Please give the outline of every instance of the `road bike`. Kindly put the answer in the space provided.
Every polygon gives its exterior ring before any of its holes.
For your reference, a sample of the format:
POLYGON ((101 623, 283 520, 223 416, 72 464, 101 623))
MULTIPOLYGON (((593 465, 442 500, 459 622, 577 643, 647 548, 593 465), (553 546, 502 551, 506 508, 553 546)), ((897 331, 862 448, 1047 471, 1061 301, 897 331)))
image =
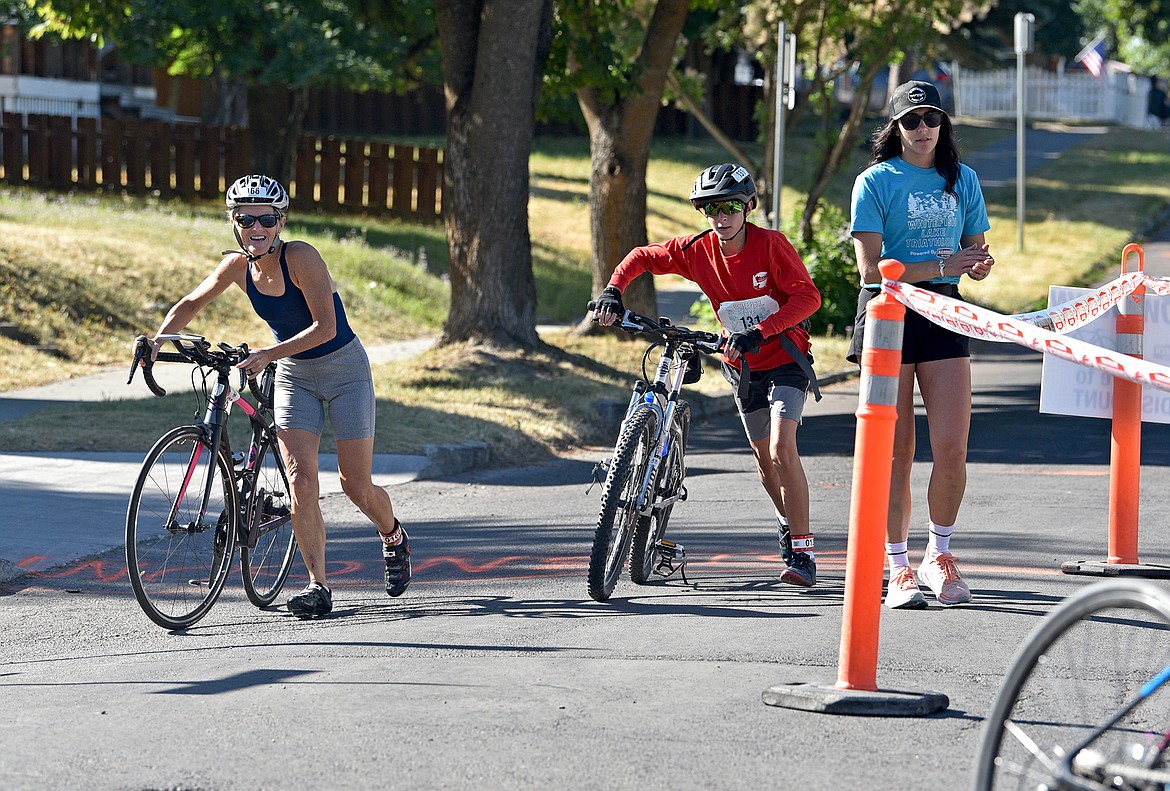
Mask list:
POLYGON ((626 333, 650 335, 653 340, 642 358, 642 377, 635 382, 612 455, 594 466, 594 482, 603 482, 600 510, 591 551, 588 575, 588 593, 596 602, 608 600, 629 558, 629 576, 635 584, 646 584, 654 574, 667 578, 678 570, 685 581, 685 548, 664 536, 674 504, 687 500, 685 452, 691 414, 690 404, 679 396, 683 385, 697 382, 702 371, 700 353, 715 354, 723 350, 724 338, 715 334, 674 325, 666 318, 652 319, 626 310, 616 325, 626 333), (648 363, 654 350, 661 349, 653 377, 648 374, 648 363))
MULTIPOLYGON (((255 404, 243 397, 244 375, 240 372, 240 391, 230 385, 231 370, 249 355, 248 347, 219 344, 216 349, 201 335, 171 334, 158 336, 176 349, 158 353, 158 361, 194 364, 202 377, 201 390, 207 406, 195 424, 177 427, 164 434, 147 453, 130 498, 126 523, 126 558, 128 574, 138 603, 152 622, 169 629, 185 629, 205 616, 222 593, 238 543, 243 586, 249 600, 258 607, 271 606, 287 579, 297 548, 291 524, 291 492, 271 413, 275 364, 270 364, 259 378, 246 382, 255 404), (251 437, 246 451, 233 454, 227 425, 234 406, 240 408, 250 419, 251 437)), ((140 366, 149 389, 159 398, 167 393, 153 378, 150 341, 142 335, 137 340, 128 385, 140 366)))
POLYGON ((1008 789, 1162 791, 1170 786, 1170 603, 1168 591, 1144 580, 1116 580, 1092 584, 1058 605, 1030 635, 1015 656, 985 725, 977 759, 974 789, 1008 789))

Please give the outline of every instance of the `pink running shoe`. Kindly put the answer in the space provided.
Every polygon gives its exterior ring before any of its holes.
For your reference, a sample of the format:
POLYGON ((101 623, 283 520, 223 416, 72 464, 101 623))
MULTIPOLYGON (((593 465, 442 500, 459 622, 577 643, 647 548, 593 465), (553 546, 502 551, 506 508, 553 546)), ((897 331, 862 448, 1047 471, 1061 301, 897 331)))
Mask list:
POLYGON ((892 572, 887 588, 887 593, 885 599, 885 607, 893 609, 922 609, 927 607, 927 602, 914 578, 913 570, 908 566, 903 566, 892 572))
POLYGON ((932 558, 924 559, 917 572, 918 579, 934 593, 939 603, 948 606, 971 602, 972 596, 969 587, 962 579, 956 565, 957 558, 947 551, 932 558))

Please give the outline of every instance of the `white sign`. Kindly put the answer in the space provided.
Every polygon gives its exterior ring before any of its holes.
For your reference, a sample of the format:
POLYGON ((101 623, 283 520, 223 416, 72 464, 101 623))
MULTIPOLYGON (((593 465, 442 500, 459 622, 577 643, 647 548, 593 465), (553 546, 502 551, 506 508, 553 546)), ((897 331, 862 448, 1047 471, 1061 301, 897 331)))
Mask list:
MULTIPOLYGON (((1039 412, 1044 413, 1087 417, 1112 418, 1113 376, 1051 355, 1045 354, 1043 363, 1039 412)), ((1170 297, 1147 294, 1143 296, 1144 314, 1143 359, 1164 365, 1170 365, 1170 297)), ((1070 337, 1111 350, 1117 350, 1115 327, 1118 313, 1115 306, 1099 318, 1066 334, 1070 337)), ((1143 385, 1142 418, 1144 422, 1170 423, 1170 392, 1143 385)), ((1049 306, 1059 305, 1094 291, 1088 289, 1050 285, 1049 306)))

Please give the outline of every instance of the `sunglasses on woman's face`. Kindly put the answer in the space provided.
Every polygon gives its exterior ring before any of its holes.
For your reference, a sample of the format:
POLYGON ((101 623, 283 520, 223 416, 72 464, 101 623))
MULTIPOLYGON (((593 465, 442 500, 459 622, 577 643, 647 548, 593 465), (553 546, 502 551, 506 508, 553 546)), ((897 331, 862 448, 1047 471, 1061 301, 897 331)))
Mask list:
POLYGON ((728 200, 728 201, 706 204, 701 207, 701 211, 708 217, 713 217, 719 214, 732 215, 744 210, 744 202, 737 200, 728 200))
POLYGON ((910 131, 917 129, 923 121, 928 128, 936 128, 940 126, 942 121, 943 115, 940 111, 934 110, 930 110, 921 115, 914 113, 909 113, 900 117, 899 122, 903 129, 910 131))
POLYGON ((255 215, 238 215, 233 218, 234 222, 240 227, 246 229, 253 227, 257 221, 265 228, 271 228, 276 226, 280 218, 278 214, 268 214, 256 216, 255 215))

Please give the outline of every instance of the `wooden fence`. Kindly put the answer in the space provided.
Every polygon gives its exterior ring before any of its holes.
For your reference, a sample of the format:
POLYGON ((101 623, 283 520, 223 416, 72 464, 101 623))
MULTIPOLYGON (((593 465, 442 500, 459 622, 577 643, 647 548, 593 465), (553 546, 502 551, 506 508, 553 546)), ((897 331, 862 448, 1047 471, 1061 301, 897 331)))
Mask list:
MULTIPOLYGON (((0 118, 0 182, 59 190, 113 190, 135 195, 155 194, 167 199, 219 198, 233 180, 251 171, 251 142, 246 129, 140 120, 125 120, 5 113, 0 118)), ((295 169, 288 186, 294 211, 320 210, 330 212, 365 213, 431 223, 442 219, 442 150, 320 135, 303 134, 298 137, 295 169)))

